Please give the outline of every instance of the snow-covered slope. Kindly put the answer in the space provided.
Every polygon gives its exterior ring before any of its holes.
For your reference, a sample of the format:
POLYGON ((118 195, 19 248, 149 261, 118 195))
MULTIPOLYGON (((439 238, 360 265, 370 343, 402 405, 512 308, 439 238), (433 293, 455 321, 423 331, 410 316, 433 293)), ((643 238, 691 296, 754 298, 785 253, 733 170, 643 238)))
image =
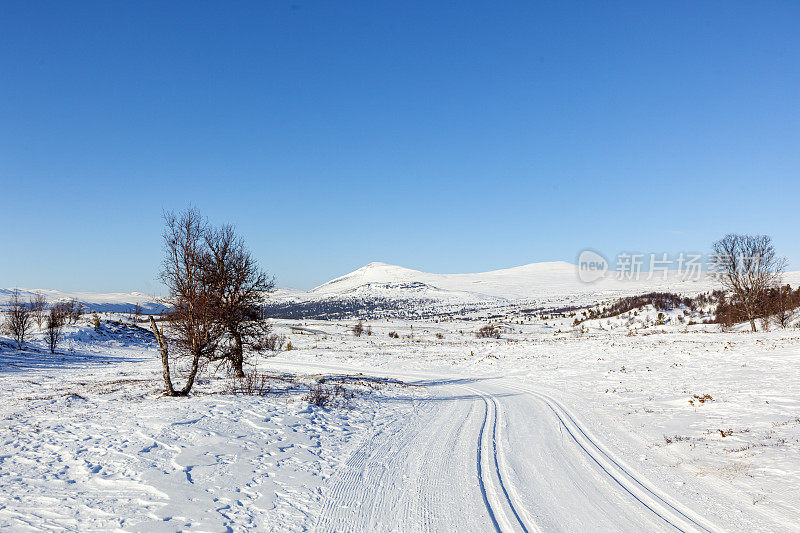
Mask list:
MULTIPOLYGON (((42 293, 50 305, 58 302, 73 299, 81 303, 87 312, 129 312, 138 304, 144 312, 159 312, 165 308, 156 297, 139 292, 125 293, 68 292, 46 289, 19 289, 21 298, 27 302, 36 293, 42 293)), ((14 290, 10 288, 0 288, 0 308, 6 306, 14 290)))
POLYGON ((685 280, 676 272, 669 272, 665 279, 663 273, 654 274, 650 280, 647 273, 643 273, 640 280, 618 280, 615 272, 608 271, 604 278, 594 283, 585 283, 580 280, 575 265, 564 261, 535 263, 512 268, 476 273, 454 274, 434 274, 378 262, 371 263, 355 271, 330 281, 310 291, 314 295, 347 294, 365 287, 378 288, 395 288, 399 294, 420 288, 410 284, 423 284, 431 289, 466 293, 492 298, 515 300, 587 293, 609 290, 656 290, 665 289, 691 291, 706 290, 715 284, 704 276, 697 280, 685 280))
MULTIPOLYGON (((497 309, 510 306, 534 306, 589 305, 601 300, 650 292, 674 292, 689 295, 720 288, 719 284, 704 273, 693 277, 677 271, 639 274, 638 279, 620 279, 619 273, 607 270, 600 279, 588 284, 579 278, 576 265, 562 261, 537 263, 480 273, 442 274, 430 273, 376 261, 306 292, 294 290, 277 292, 270 298, 276 315, 297 318, 305 317, 384 316, 429 316, 445 313, 497 309)), ((800 279, 800 271, 785 275, 786 281, 796 285, 800 279)))

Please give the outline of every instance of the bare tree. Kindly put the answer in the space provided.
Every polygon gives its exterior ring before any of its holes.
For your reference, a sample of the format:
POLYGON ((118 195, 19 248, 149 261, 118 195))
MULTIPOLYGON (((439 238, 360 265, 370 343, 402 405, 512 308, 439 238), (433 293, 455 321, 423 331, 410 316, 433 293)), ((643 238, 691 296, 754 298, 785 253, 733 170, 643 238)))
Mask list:
POLYGON ((356 337, 360 337, 364 332, 364 327, 363 322, 364 321, 360 320, 352 327, 352 332, 356 337))
POLYGON ((790 286, 786 285, 777 289, 775 300, 775 312, 776 320, 781 327, 782 328, 787 328, 792 318, 794 308, 792 298, 792 291, 790 286))
POLYGON ((765 235, 749 235, 729 234, 713 244, 712 264, 716 275, 726 289, 732 292, 742 305, 750 323, 752 332, 756 331, 756 319, 760 314, 759 304, 764 301, 764 296, 767 290, 779 285, 781 275, 786 265, 786 259, 777 256, 770 237, 765 235))
POLYGON ((71 317, 71 321, 73 324, 77 323, 80 319, 81 315, 84 313, 85 309, 83 303, 80 302, 73 298, 71 301, 72 306, 71 317))
POLYGON ((64 313, 57 308, 59 307, 54 307, 49 310, 46 319, 46 338, 51 354, 54 354, 62 336, 62 330, 64 323, 64 313))
POLYGON ((71 304, 68 302, 62 302, 64 301, 54 304, 51 309, 54 310, 62 325, 66 325, 70 318, 71 308, 71 304))
POLYGON ((47 302, 45 297, 41 292, 36 292, 30 300, 29 305, 33 317, 37 324, 38 330, 42 331, 42 326, 45 321, 45 310, 47 306, 47 302))
POLYGON ((237 235, 233 226, 224 225, 219 228, 206 228, 205 239, 210 253, 207 266, 208 276, 216 285, 213 293, 215 300, 214 305, 218 314, 218 319, 226 331, 226 336, 222 349, 215 354, 214 359, 228 364, 231 371, 238 377, 244 377, 245 350, 262 351, 266 349, 268 343, 266 339, 270 331, 269 323, 262 318, 262 306, 265 295, 274 289, 274 279, 268 276, 260 267, 247 248, 243 239, 237 235))
POLYGON ((66 301, 58 302, 57 307, 59 308, 65 323, 73 324, 78 322, 83 311, 83 305, 74 298, 72 298, 66 301))
POLYGON ((27 334, 31 326, 32 318, 29 306, 22 300, 18 289, 14 289, 11 295, 6 315, 6 330, 16 342, 18 349, 22 349, 27 334))
POLYGON ((207 223, 196 209, 190 208, 178 214, 165 212, 164 249, 165 254, 160 276, 168 290, 168 300, 173 308, 167 315, 170 325, 170 332, 174 335, 173 342, 179 356, 185 356, 190 360, 188 376, 184 387, 179 390, 173 388, 170 378, 168 357, 164 357, 167 346, 162 330, 156 328, 153 320, 154 332, 161 345, 166 390, 166 394, 176 396, 189 395, 199 369, 201 358, 212 359, 224 330, 219 322, 214 291, 218 284, 210 275, 206 266, 209 260, 209 252, 205 238, 207 223))

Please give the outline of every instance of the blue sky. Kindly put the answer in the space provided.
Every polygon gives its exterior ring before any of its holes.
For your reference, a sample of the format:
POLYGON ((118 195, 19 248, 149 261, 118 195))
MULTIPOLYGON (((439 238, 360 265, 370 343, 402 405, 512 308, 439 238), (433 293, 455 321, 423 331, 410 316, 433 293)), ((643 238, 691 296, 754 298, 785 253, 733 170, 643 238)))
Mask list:
POLYGON ((159 292, 161 210, 196 205, 214 222, 234 222, 279 285, 308 288, 375 260, 436 272, 482 271, 540 261, 573 260, 588 246, 612 256, 622 250, 653 252, 706 251, 713 240, 730 231, 771 234, 793 269, 800 269, 800 178, 800 4, 793 2, 320 2, 297 0, 290 2, 2 2, 0 10, 0 286, 159 292))

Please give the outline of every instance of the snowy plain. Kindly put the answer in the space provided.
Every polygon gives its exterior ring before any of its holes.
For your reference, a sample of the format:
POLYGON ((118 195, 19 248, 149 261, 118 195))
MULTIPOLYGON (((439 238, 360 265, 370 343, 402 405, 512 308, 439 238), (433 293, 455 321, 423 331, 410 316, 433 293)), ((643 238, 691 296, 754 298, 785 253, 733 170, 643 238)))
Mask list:
MULTIPOLYGON (((89 314, 71 327, 56 356, 48 353, 38 332, 21 352, 0 335, 0 528, 24 531, 251 531, 797 531, 800 523, 800 347, 800 315, 785 329, 748 333, 744 324, 724 332, 716 325, 703 323, 708 310, 675 309, 661 314, 650 306, 613 318, 585 320, 577 327, 572 316, 545 311, 548 307, 605 304, 622 295, 669 289, 694 294, 714 288, 706 282, 675 286, 675 279, 624 285, 611 281, 590 291, 561 263, 480 274, 433 275, 376 262, 307 293, 285 291, 275 297, 300 299, 387 296, 413 302, 409 294, 423 292, 426 305, 489 302, 485 308, 422 320, 388 318, 365 320, 368 335, 353 336, 354 320, 271 320, 276 333, 286 335, 294 349, 258 357, 248 371, 264 377, 262 394, 242 394, 234 381, 210 367, 204 369, 190 399, 162 397, 158 349, 140 317, 101 312, 101 327, 95 331, 89 314), (320 386, 334 395, 327 407, 314 405, 308 393, 320 386), (491 320, 501 330, 500 338, 478 339, 474 332, 491 320)), ((87 295, 87 299, 103 306, 103 295, 87 295)), ((124 295, 113 295, 115 305, 131 300, 124 295)))
POLYGON ((0 444, 0 524, 15 530, 364 530, 689 530, 792 531, 800 521, 800 509, 794 496, 800 488, 800 394, 797 390, 800 336, 796 330, 750 333, 713 331, 710 326, 649 328, 631 335, 617 330, 555 333, 552 324, 509 325, 501 339, 476 339, 473 334, 479 323, 459 321, 428 322, 391 320, 367 322, 373 334, 356 338, 350 332, 353 321, 301 323, 318 334, 292 333, 287 322, 276 322, 276 329, 289 335, 295 349, 259 361, 258 369, 272 376, 273 388, 266 396, 231 395, 227 378, 206 371, 191 399, 161 398, 157 350, 145 332, 104 321, 101 333, 85 323, 72 327, 62 355, 3 349, 0 377, 4 429, 0 444), (309 387, 319 381, 341 380, 356 396, 323 409, 303 400, 309 387), (372 375, 374 387, 357 383, 372 375))

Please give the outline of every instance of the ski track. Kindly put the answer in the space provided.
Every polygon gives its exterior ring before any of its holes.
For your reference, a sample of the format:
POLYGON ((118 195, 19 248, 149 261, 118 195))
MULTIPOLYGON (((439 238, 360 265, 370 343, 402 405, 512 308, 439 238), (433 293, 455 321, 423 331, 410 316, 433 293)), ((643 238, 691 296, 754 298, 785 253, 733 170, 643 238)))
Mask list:
POLYGON ((720 531, 720 529, 657 489, 634 473, 630 468, 625 466, 583 428, 575 419, 570 412, 556 400, 545 394, 516 386, 505 384, 507 388, 521 392, 537 398, 549 408, 567 433, 582 451, 589 458, 620 487, 642 505, 672 527, 680 531, 720 531))
MULTIPOLYGON (((413 417, 395 422, 370 436, 330 480, 321 513, 316 524, 316 531, 439 531, 453 528, 529 532, 553 529, 552 522, 545 529, 538 523, 536 510, 526 508, 523 493, 530 497, 530 487, 513 485, 503 444, 504 430, 512 420, 504 416, 504 398, 513 395, 527 397, 543 407, 538 415, 549 413, 572 443, 568 450, 578 467, 604 477, 617 492, 614 500, 632 506, 617 509, 620 515, 613 520, 624 520, 626 512, 650 513, 654 519, 641 519, 658 529, 685 531, 720 531, 715 526, 644 480, 595 439, 562 404, 546 394, 498 380, 484 386, 474 382, 469 385, 444 380, 434 400, 421 401, 413 417), (454 476, 454 468, 459 471, 462 479, 471 479, 477 490, 451 485, 449 495, 443 481, 454 476), (459 499, 471 509, 474 517, 453 512, 454 502, 459 499), (471 447, 457 454, 458 442, 469 442, 471 447)), ((578 473, 588 484, 593 478, 589 472, 578 473)))
MULTIPOLYGON (((517 508, 519 504, 515 505, 516 493, 512 488, 513 498, 509 494, 500 465, 500 452, 498 448, 498 431, 499 407, 495 398, 470 387, 463 387, 481 398, 484 404, 484 418, 479 437, 478 450, 478 476, 487 509, 492 519, 493 524, 497 531, 520 530, 526 533, 531 530, 520 517, 517 508), (491 419, 491 436, 484 430, 491 419), (484 468, 484 461, 490 468, 484 468), (513 518, 508 515, 509 510, 513 518), (501 529, 500 523, 504 524, 501 529)), ((537 527, 533 526, 533 531, 538 531, 537 527)))

